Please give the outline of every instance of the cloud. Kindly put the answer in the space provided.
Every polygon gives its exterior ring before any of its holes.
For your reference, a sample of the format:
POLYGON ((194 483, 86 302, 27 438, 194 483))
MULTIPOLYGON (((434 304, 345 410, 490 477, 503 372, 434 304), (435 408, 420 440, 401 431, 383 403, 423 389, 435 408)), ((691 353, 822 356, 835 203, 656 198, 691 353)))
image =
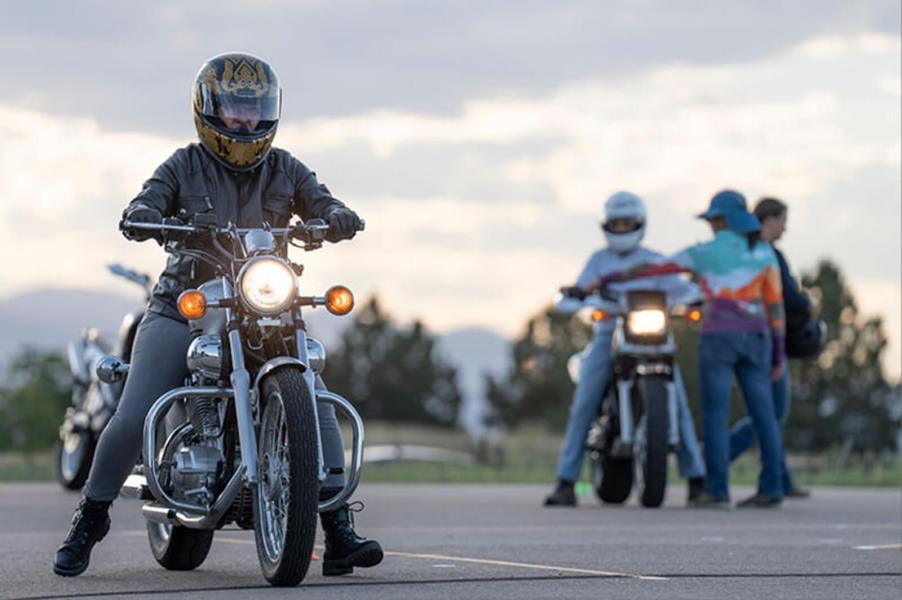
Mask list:
POLYGON ((417 113, 452 114, 466 99, 509 93, 535 97, 572 81, 594 77, 629 78, 672 62, 692 66, 739 65, 772 57, 813 36, 842 37, 870 31, 865 43, 882 46, 882 34, 899 34, 899 1, 801 0, 763 4, 739 0, 689 3, 577 0, 559 4, 542 0, 433 2, 406 0, 327 2, 220 2, 216 0, 136 2, 42 0, 6 4, 0 24, 0 49, 17 59, 4 64, 4 80, 16 83, 0 87, 0 102, 98 119, 124 130, 137 127, 175 134, 191 132, 187 108, 190 82, 204 59, 227 50, 244 48, 269 59, 281 74, 286 91, 286 115, 334 116, 354 114, 376 107, 417 113))
MULTIPOLYGON (((574 279, 589 252, 602 243, 594 220, 606 195, 615 189, 630 188, 645 196, 650 216, 648 244, 669 252, 710 235, 694 217, 714 190, 729 185, 744 190, 751 200, 763 193, 777 194, 791 203, 790 230, 784 246, 795 267, 809 270, 822 255, 836 259, 853 282, 863 281, 898 304, 900 264, 900 112, 897 96, 876 93, 875 82, 898 81, 899 57, 889 44, 843 35, 843 50, 828 60, 812 55, 809 44, 741 66, 668 64, 629 76, 581 78, 539 93, 473 95, 448 114, 372 107, 351 115, 284 121, 276 141, 316 168, 322 180, 367 219, 368 229, 351 244, 341 244, 301 257, 309 264, 303 285, 316 292, 340 281, 361 294, 377 290, 400 318, 420 317, 437 328, 482 324, 514 335, 529 314, 548 302, 556 287, 574 279)), ((164 257, 155 243, 126 243, 114 229, 120 210, 159 163, 190 136, 105 129, 97 120, 0 104, 0 157, 0 250, 16 259, 0 262, 0 294, 47 285, 98 287, 113 285, 101 264, 114 260, 158 273, 164 257)), ((898 353, 900 332, 894 331, 892 348, 898 353)))

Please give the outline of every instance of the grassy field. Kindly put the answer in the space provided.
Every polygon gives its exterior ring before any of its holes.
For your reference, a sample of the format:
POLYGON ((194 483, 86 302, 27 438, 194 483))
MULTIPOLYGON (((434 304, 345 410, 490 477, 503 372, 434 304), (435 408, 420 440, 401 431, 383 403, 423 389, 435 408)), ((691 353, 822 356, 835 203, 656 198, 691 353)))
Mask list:
MULTIPOLYGON (((374 423, 367 426, 366 435, 367 446, 419 445, 454 450, 475 457, 471 462, 439 462, 397 461, 367 465, 363 477, 364 482, 392 483, 435 482, 553 483, 560 437, 539 428, 524 429, 504 438, 490 441, 475 448, 467 436, 459 432, 418 427, 400 427, 374 423)), ((804 486, 831 485, 902 487, 902 461, 898 456, 890 462, 854 457, 842 461, 835 453, 817 456, 790 454, 789 463, 797 482, 804 486)), ((48 451, 27 457, 16 454, 0 454, 0 481, 47 481, 53 478, 52 453, 48 451)), ((731 469, 731 483, 754 484, 758 474, 757 454, 750 453, 738 460, 731 469)), ((678 481, 675 465, 671 470, 671 481, 678 481)))

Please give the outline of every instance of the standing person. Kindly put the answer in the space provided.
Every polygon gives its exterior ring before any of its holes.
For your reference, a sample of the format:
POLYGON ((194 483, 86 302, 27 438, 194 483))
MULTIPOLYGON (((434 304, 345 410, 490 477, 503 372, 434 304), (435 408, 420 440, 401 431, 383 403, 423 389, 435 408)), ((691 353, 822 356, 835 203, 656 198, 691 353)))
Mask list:
MULTIPOLYGON (((774 244, 779 241, 786 230, 788 211, 787 206, 780 200, 773 198, 763 198, 757 204, 753 212, 761 224, 761 239, 770 245, 776 256, 780 269, 784 308, 788 327, 794 323, 803 324, 811 314, 811 304, 807 295, 800 291, 796 282, 791 275, 789 267, 783 255, 774 244)), ((755 430, 749 417, 744 417, 735 423, 730 434, 730 456, 732 461, 745 452, 756 438, 755 430)), ((788 365, 781 378, 773 382, 772 393, 776 418, 782 429, 788 417, 790 402, 790 393, 789 370, 788 365)), ((782 464, 782 482, 784 497, 791 498, 807 498, 811 492, 795 485, 784 457, 782 464)))
MULTIPOLYGON (((587 351, 582 354, 578 381, 571 406, 565 437, 562 445, 557 471, 558 481, 555 489, 544 501, 545 506, 577 506, 574 486, 580 475, 585 454, 586 437, 592 422, 596 417, 612 372, 612 358, 611 345, 614 326, 613 322, 600 322, 595 324, 594 336, 587 351)), ((585 287, 607 274, 660 258, 660 254, 640 245, 645 232, 646 218, 644 204, 638 195, 622 191, 614 194, 605 202, 603 218, 600 224, 608 245, 591 255, 577 281, 577 286, 585 287)), ((680 435, 682 442, 678 455, 681 475, 688 480, 690 500, 702 492, 704 468, 693 422, 679 368, 674 373, 678 402, 680 435)), ((698 292, 696 287, 676 276, 660 277, 655 283, 657 287, 675 295, 686 295, 698 292)), ((628 284, 613 291, 624 291, 628 284)))
MULTIPOLYGON (((213 213, 219 226, 236 223, 239 227, 286 226, 294 213, 305 219, 322 218, 330 225, 329 242, 352 239, 361 222, 357 214, 332 195, 307 167, 283 149, 272 147, 281 111, 281 85, 269 64, 249 54, 231 53, 213 57, 203 64, 195 80, 192 95, 195 124, 200 141, 177 150, 157 170, 123 212, 123 221, 158 223, 165 217, 189 218, 199 212, 213 213)), ((87 570, 92 547, 106 535, 110 526, 108 509, 139 456, 144 419, 153 402, 163 393, 181 385, 188 373, 184 357, 191 339, 187 322, 176 309, 179 293, 213 276, 208 266, 190 257, 171 255, 154 289, 150 303, 136 335, 130 371, 116 413, 100 437, 87 483, 65 540, 55 555, 54 571, 61 576, 76 576, 87 570)), ((383 553, 378 541, 361 539, 354 531, 350 507, 346 503, 333 511, 320 514, 325 540, 323 575, 339 575, 352 572, 354 567, 371 567, 382 561, 383 553)), ((327 403, 317 403, 324 458, 329 474, 319 491, 324 500, 344 488, 344 449, 333 407, 327 403)), ((127 238, 142 241, 156 236, 154 232, 123 230, 127 238)))
POLYGON ((738 380, 748 412, 758 435, 762 463, 756 494, 737 504, 741 507, 774 507, 782 502, 782 446, 771 394, 772 382, 783 377, 785 328, 779 265, 771 247, 759 240, 760 223, 746 208, 745 198, 736 191, 724 190, 713 196, 708 210, 698 216, 708 221, 714 235, 714 240, 687 248, 664 262, 640 265, 628 270, 607 275, 586 291, 634 278, 681 272, 693 272, 700 280, 706 299, 699 350, 699 364, 706 466, 705 491, 692 504, 697 507, 729 507, 728 469, 730 456, 729 439, 729 408, 732 382, 735 375, 738 380))

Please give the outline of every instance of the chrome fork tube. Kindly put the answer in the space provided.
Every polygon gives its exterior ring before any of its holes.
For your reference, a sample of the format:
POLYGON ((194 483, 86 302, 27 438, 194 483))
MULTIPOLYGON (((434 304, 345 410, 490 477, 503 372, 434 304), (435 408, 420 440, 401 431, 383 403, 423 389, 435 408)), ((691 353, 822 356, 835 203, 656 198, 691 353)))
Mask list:
POLYGON ((620 433, 621 439, 624 444, 631 444, 633 440, 633 435, 634 431, 631 398, 632 381, 628 380, 621 380, 617 382, 617 389, 620 425, 620 433))
POLYGON ((678 445, 680 441, 679 431, 678 408, 676 387, 675 382, 671 381, 666 384, 667 394, 669 425, 668 434, 669 432, 669 444, 674 447, 678 445))
POLYGON ((245 468, 246 480, 253 485, 258 482, 257 465, 257 445, 250 396, 251 383, 249 374, 245 367, 244 357, 241 337, 237 327, 232 327, 234 316, 232 309, 226 309, 226 321, 229 325, 230 329, 228 333, 232 366, 232 372, 230 376, 234 397, 242 462, 245 468))
POLYGON ((306 341, 306 333, 303 328, 299 328, 296 333, 297 358, 308 367, 304 371, 303 375, 308 388, 309 395, 312 400, 312 407, 314 418, 316 423, 317 439, 317 462, 318 468, 317 477, 321 484, 325 480, 327 475, 325 467, 324 452, 323 450, 318 411, 318 403, 316 385, 316 374, 309 366, 309 360, 306 341))

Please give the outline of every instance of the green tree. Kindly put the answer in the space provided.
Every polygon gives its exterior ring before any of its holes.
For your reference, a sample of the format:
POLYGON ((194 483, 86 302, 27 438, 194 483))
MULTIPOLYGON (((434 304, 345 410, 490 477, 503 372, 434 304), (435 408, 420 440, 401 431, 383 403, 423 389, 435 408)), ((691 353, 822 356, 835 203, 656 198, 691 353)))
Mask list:
POLYGON ((420 423, 455 427, 462 398, 456 382, 456 371, 437 352, 435 339, 418 320, 408 327, 396 325, 382 308, 377 298, 373 297, 356 312, 353 324, 343 333, 341 346, 327 360, 324 377, 331 389, 351 399, 365 417, 395 422, 420 423))
POLYGON ((8 368, 5 380, 5 389, 0 390, 0 449, 20 451, 27 454, 50 447, 54 442, 71 394, 71 378, 65 358, 59 354, 27 350, 12 360, 8 368))
POLYGON ((489 424, 512 428, 525 421, 539 421, 554 430, 562 430, 565 426, 574 387, 566 366, 570 358, 585 348, 592 336, 591 326, 577 316, 561 314, 550 307, 543 310, 529 320, 524 332, 513 346, 513 360, 510 372, 500 380, 487 376, 487 398, 490 408, 489 424))
MULTIPOLYGON (((813 273, 803 278, 803 283, 820 306, 820 316, 828 325, 828 343, 818 360, 791 361, 792 403, 786 430, 786 444, 790 449, 819 451, 843 443, 856 451, 880 451, 894 448, 902 414, 902 393, 899 386, 891 387, 884 376, 880 360, 887 343, 880 318, 862 318, 853 295, 836 265, 829 261, 822 261, 813 273)), ((513 427, 524 421, 537 420, 559 430, 566 422, 573 387, 566 369, 568 358, 588 344, 592 331, 581 320, 554 313, 549 308, 530 318, 524 333, 514 344, 512 370, 502 379, 487 377, 491 424, 513 427)), ((699 326, 674 319, 674 332, 678 348, 676 359, 681 368, 699 433, 701 424, 697 350, 699 326)), ((731 414, 735 420, 745 414, 745 408, 734 385, 731 414)))
POLYGON ((830 261, 821 261, 814 273, 803 276, 803 283, 820 307, 819 317, 828 325, 828 340, 823 351, 816 361, 792 361, 791 369, 793 403, 787 427, 787 442, 790 447, 822 449, 841 442, 858 451, 877 451, 894 448, 899 424, 898 414, 900 398, 898 391, 891 388, 884 374, 881 361, 887 342, 881 319, 861 316, 853 294, 838 267, 830 261))

